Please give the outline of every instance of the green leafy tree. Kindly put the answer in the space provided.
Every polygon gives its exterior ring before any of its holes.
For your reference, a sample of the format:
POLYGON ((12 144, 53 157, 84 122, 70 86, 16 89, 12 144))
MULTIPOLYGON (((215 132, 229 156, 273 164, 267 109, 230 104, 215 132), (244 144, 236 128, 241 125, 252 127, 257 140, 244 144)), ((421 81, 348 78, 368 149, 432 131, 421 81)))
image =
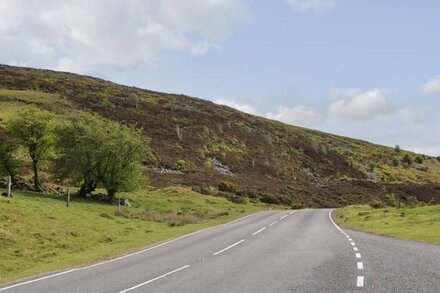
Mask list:
POLYGON ((5 173, 11 177, 12 183, 14 186, 19 187, 16 177, 17 169, 17 164, 14 158, 14 153, 17 147, 17 145, 13 139, 9 136, 2 130, 0 133, 0 174, 5 173))
POLYGON ((93 192, 99 183, 107 190, 108 198, 112 201, 117 192, 130 191, 136 188, 141 178, 141 161, 150 154, 149 141, 143 134, 141 129, 125 126, 118 123, 100 118, 98 116, 86 113, 80 113, 67 119, 56 131, 58 139, 57 147, 59 154, 56 165, 61 177, 70 178, 81 183, 80 196, 93 192))
POLYGON ((84 197, 88 194, 92 193, 96 188, 98 183, 97 172, 98 160, 100 157, 100 149, 105 141, 105 121, 94 115, 82 112, 70 116, 66 118, 65 122, 58 126, 56 130, 57 138, 57 142, 56 146, 59 154, 55 162, 56 172, 61 179, 71 179, 76 183, 81 185, 79 192, 79 196, 84 197))
POLYGON ((31 106, 21 111, 7 123, 7 131, 16 141, 18 145, 25 148, 32 161, 33 178, 35 191, 41 191, 41 184, 39 174, 40 169, 42 164, 53 155, 54 135, 53 131, 55 126, 55 117, 53 113, 31 106))
POLYGON ((150 140, 143 135, 143 130, 123 125, 115 122, 109 121, 106 125, 105 133, 107 133, 106 140, 102 145, 99 152, 98 173, 98 178, 106 190, 109 200, 112 201, 117 192, 134 190, 139 184, 142 172, 141 165, 142 161, 150 154, 149 144, 150 140))

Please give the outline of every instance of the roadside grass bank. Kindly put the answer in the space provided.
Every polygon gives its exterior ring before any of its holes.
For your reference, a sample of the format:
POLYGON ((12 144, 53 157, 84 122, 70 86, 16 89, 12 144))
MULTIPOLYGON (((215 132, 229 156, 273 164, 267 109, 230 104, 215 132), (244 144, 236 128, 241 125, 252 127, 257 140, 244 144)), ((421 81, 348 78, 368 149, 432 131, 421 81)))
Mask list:
POLYGON ((234 204, 223 198, 203 195, 182 187, 159 188, 120 195, 130 200, 131 208, 121 207, 120 212, 116 206, 105 203, 73 198, 70 207, 66 207, 65 197, 18 191, 13 192, 14 198, 0 197, 0 284, 41 273, 100 260, 148 246, 152 244, 236 219, 258 211, 274 207, 264 204, 234 204))
POLYGON ((440 243, 440 205, 422 206, 412 208, 408 207, 400 207, 402 208, 391 207, 375 209, 367 205, 354 205, 341 208, 336 210, 336 220, 338 224, 368 232, 408 239, 417 240, 436 243, 440 243))

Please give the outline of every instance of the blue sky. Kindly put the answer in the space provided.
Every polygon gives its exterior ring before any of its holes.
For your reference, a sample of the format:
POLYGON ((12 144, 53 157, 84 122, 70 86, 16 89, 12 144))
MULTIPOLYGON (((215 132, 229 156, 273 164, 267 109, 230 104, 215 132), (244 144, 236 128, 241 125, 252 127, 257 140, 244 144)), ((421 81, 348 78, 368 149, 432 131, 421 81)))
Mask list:
POLYGON ((437 34, 440 23, 440 1, 383 0, 275 0, 271 1, 241 0, 163 0, 51 1, 43 8, 39 1, 2 0, 0 6, 0 61, 3 63, 71 71, 95 75, 117 82, 165 92, 183 93, 229 105, 245 111, 290 123, 392 146, 398 144, 404 148, 433 155, 440 155, 440 39, 437 34))

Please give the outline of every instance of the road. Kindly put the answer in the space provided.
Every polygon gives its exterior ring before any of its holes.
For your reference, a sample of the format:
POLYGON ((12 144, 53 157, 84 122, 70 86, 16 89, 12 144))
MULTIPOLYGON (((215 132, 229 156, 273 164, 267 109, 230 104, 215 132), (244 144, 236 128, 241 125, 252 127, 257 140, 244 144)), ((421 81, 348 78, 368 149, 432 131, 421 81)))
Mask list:
POLYGON ((331 209, 310 210, 295 211, 263 211, 227 224, 191 234, 133 254, 90 266, 6 285, 0 288, 0 292, 116 292, 284 292, 440 292, 440 245, 436 245, 372 235, 337 226, 330 217, 331 209))

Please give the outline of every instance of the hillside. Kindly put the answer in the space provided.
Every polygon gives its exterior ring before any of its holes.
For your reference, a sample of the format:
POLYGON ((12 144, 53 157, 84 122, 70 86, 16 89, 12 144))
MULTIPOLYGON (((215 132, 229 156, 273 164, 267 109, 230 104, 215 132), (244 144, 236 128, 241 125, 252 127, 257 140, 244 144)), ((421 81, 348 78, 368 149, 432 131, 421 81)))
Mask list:
POLYGON ((289 125, 244 113, 231 108, 188 96, 163 93, 125 86, 95 78, 67 73, 1 65, 0 70, 0 127, 4 126, 10 117, 23 106, 30 104, 55 112, 60 119, 67 113, 80 110, 97 113, 109 119, 143 128, 145 135, 152 138, 151 146, 155 157, 145 159, 145 169, 153 186, 186 185, 202 192, 210 187, 216 187, 222 182, 236 183, 231 190, 237 194, 273 203, 296 204, 309 207, 340 206, 353 203, 366 203, 377 196, 385 199, 386 194, 393 193, 403 200, 415 195, 419 200, 440 202, 440 160, 425 155, 422 162, 404 166, 400 161, 406 153, 414 158, 416 154, 403 151, 396 153, 394 149, 362 141, 289 125))

